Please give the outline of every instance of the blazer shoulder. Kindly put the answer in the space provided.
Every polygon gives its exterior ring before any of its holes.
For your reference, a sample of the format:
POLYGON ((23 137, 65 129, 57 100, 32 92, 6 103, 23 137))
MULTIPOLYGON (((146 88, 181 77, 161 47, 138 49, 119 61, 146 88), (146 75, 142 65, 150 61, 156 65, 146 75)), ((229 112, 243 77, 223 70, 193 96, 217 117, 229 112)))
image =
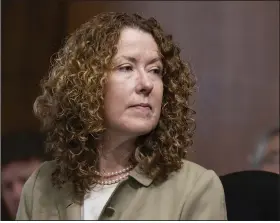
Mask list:
POLYGON ((219 185, 220 188, 221 183, 220 179, 216 173, 212 170, 207 169, 201 166, 200 165, 190 161, 184 160, 183 165, 181 169, 177 175, 178 179, 182 184, 187 185, 192 187, 196 187, 198 185, 206 185, 210 186, 211 184, 218 185, 219 185))
POLYGON ((38 169, 38 177, 42 178, 42 177, 46 178, 50 178, 52 173, 55 169, 56 166, 55 161, 46 161, 42 163, 38 169))
POLYGON ((21 197, 16 218, 18 220, 29 220, 33 219, 33 213, 36 208, 38 208, 38 202, 40 195, 37 194, 45 194, 50 197, 49 188, 51 188, 51 174, 54 169, 55 165, 56 164, 52 161, 48 162, 45 162, 40 165, 31 175, 25 183, 22 190, 21 197))
POLYGON ((194 172, 198 174, 200 174, 206 171, 207 169, 198 164, 191 161, 185 160, 183 160, 183 165, 182 169, 185 171, 190 171, 194 172))
POLYGON ((25 184, 25 188, 32 189, 30 188, 31 186, 33 190, 35 186, 36 188, 38 184, 45 184, 51 181, 51 175, 55 168, 55 162, 53 161, 45 161, 34 171, 28 179, 25 184))
POLYGON ((55 169, 56 166, 55 161, 45 161, 47 162, 43 162, 40 167, 39 167, 37 171, 37 175, 35 181, 35 189, 52 188, 52 183, 51 178, 52 174, 55 169))
POLYGON ((185 161, 182 170, 181 174, 184 181, 188 183, 184 185, 189 187, 189 189, 185 195, 185 202, 182 214, 182 219, 211 220, 224 220, 227 218, 225 200, 224 191, 223 186, 219 177, 213 170, 209 170, 199 165, 189 161, 185 161), (196 210, 191 209, 196 205, 196 210))
POLYGON ((200 165, 195 163, 191 161, 185 160, 183 160, 183 165, 180 171, 179 172, 180 178, 185 179, 183 180, 193 181, 193 182, 197 181, 200 176, 207 172, 208 172, 208 170, 200 165))

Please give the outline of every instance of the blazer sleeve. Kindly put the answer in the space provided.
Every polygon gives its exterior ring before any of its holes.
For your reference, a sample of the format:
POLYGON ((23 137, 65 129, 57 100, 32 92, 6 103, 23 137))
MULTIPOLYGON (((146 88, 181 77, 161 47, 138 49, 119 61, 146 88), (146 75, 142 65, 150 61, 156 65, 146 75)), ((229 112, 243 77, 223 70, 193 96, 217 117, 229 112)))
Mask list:
POLYGON ((32 220, 33 199, 33 192, 35 185, 37 177, 41 168, 41 165, 38 169, 33 172, 29 178, 25 183, 22 190, 21 196, 17 213, 16 218, 16 220, 32 220))
POLYGON ((206 170, 201 175, 195 183, 193 188, 186 198, 181 215, 181 220, 227 220, 227 214, 225 200, 224 190, 221 182, 219 178, 214 171, 210 170, 206 170))

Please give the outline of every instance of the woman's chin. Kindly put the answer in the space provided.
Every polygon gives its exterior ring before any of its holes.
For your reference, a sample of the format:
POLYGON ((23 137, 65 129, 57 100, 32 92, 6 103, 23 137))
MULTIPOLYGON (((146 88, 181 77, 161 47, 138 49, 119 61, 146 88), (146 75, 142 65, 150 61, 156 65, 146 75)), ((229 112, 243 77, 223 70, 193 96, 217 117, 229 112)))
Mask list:
POLYGON ((147 134, 152 131, 155 127, 156 125, 151 124, 153 123, 147 123, 143 122, 141 123, 133 123, 132 125, 132 123, 128 125, 129 124, 126 124, 125 129, 125 131, 134 135, 140 136, 143 135, 147 134))

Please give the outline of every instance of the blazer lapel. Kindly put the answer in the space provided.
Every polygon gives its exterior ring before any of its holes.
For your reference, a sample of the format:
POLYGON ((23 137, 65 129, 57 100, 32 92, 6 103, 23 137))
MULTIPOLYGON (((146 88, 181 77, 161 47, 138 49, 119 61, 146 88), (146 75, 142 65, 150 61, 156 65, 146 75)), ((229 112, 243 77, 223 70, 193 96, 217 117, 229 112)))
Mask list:
POLYGON ((67 207, 66 207, 64 214, 65 212, 65 218, 62 220, 82 220, 81 217, 81 205, 73 202, 74 203, 72 203, 67 207))
POLYGON ((60 220, 82 220, 81 217, 81 204, 74 202, 73 195, 73 191, 70 183, 64 186, 66 187, 61 188, 59 195, 57 197, 57 206, 60 220))

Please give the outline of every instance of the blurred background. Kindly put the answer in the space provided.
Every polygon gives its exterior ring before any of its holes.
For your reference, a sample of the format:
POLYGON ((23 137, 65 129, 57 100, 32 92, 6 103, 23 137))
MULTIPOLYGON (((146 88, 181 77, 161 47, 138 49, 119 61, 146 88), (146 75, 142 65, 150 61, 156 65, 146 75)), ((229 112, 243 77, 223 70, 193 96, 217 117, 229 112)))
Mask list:
MULTIPOLYGON (((248 158, 255 149, 259 138, 279 124, 279 1, 152 1, 62 1, 2 0, 2 57, 2 117, 1 121, 2 137, 29 132, 32 139, 39 131, 39 123, 33 115, 32 106, 36 96, 40 93, 39 84, 40 80, 48 71, 51 57, 62 45, 66 36, 94 15, 106 11, 116 11, 134 13, 138 13, 146 17, 155 17, 162 25, 166 32, 171 33, 182 50, 182 57, 190 62, 198 79, 199 90, 196 95, 195 109, 197 113, 197 128, 194 145, 194 152, 191 159, 203 166, 214 170, 220 175, 252 168, 248 158)), ((15 153, 11 148, 2 144, 2 154, 6 154, 2 159, 15 153)), ((32 147, 27 143, 21 143, 20 150, 27 150, 32 147)))

